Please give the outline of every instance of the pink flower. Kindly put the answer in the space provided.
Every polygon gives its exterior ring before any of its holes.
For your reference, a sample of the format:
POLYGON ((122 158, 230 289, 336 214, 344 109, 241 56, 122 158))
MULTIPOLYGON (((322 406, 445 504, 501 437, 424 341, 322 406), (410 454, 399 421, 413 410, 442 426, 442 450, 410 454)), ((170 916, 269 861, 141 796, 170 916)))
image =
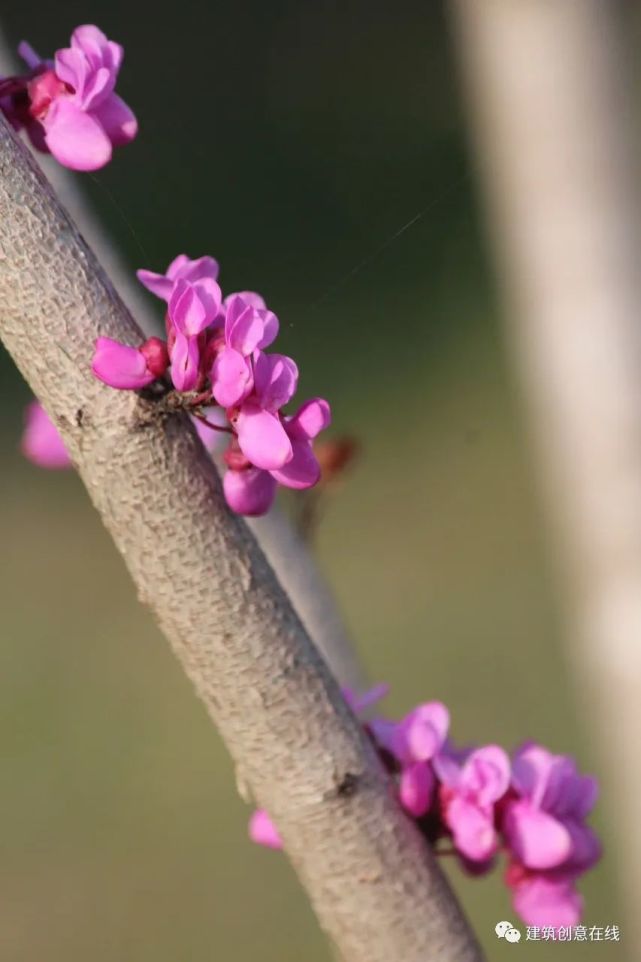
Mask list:
POLYGON ((229 418, 237 434, 241 451, 254 466, 266 470, 278 470, 293 458, 292 442, 279 413, 281 407, 289 401, 295 392, 298 378, 298 369, 293 359, 277 354, 269 355, 257 351, 253 363, 253 391, 229 418))
POLYGON ((280 849, 284 846, 277 830, 266 811, 262 809, 254 811, 250 818, 249 827, 249 835, 252 841, 258 844, 274 849, 280 849))
POLYGON ((108 385, 120 389, 139 389, 148 385, 166 371, 169 361, 165 342, 155 337, 149 338, 139 349, 128 346, 107 337, 101 337, 97 339, 92 365, 94 375, 108 385))
POLYGON ((211 374, 213 393, 215 400, 224 407, 231 407, 240 403, 251 391, 253 384, 253 370, 250 359, 258 349, 264 349, 273 342, 278 332, 278 320, 273 312, 267 311, 261 298, 252 294, 234 294, 225 300, 224 344, 215 359, 211 374))
MULTIPOLYGON (((231 508, 241 514, 263 515, 270 507, 276 494, 277 484, 299 489, 314 486, 320 475, 320 468, 311 446, 312 438, 330 423, 330 408, 325 400, 317 398, 306 402, 293 417, 282 419, 249 399, 231 421, 238 431, 238 445, 249 466, 242 464, 226 473, 223 484, 226 497, 231 508), (279 467, 268 469, 265 465, 281 463, 279 467), (257 457, 261 464, 256 467, 257 457)), ((284 382, 293 377, 293 372, 285 366, 281 374, 284 382)), ((270 358, 280 358, 277 354, 270 358)))
POLYGON ((137 134, 137 121, 131 110, 114 91, 123 56, 123 48, 106 37, 95 25, 85 25, 77 28, 72 34, 70 47, 57 50, 53 63, 42 61, 25 42, 19 46, 19 52, 33 72, 12 95, 11 106, 3 105, 15 126, 25 126, 35 146, 48 151, 64 166, 76 170, 89 171, 101 168, 111 159, 113 148, 130 142, 137 134))
POLYGON ((184 254, 180 254, 171 262, 164 275, 141 269, 136 272, 139 280, 149 291, 169 303, 177 281, 182 280, 195 284, 200 281, 205 280, 217 281, 219 272, 219 266, 216 260, 208 255, 193 260, 184 254))
POLYGON ((175 280, 169 301, 168 316, 170 330, 169 351, 171 359, 171 374, 174 385, 179 391, 190 391, 195 389, 201 376, 201 350, 204 341, 200 336, 210 327, 217 317, 221 304, 221 292, 217 283, 209 275, 193 281, 182 278, 175 280))
POLYGON ((386 683, 380 683, 373 686, 362 694, 358 694, 355 690, 345 686, 342 690, 343 696, 348 705, 357 716, 362 714, 387 696, 390 686, 386 683))
POLYGON ((472 751, 463 763, 459 764, 445 753, 436 756, 433 761, 433 767, 441 783, 440 794, 443 820, 452 832, 455 846, 464 857, 473 861, 486 861, 496 852, 498 842, 495 827, 495 803, 505 795, 510 783, 510 763, 506 752, 495 744, 472 751))
POLYGON ((261 516, 269 510, 275 498, 277 483, 269 473, 260 469, 251 467, 244 470, 228 470, 223 479, 223 488, 226 502, 233 511, 244 516, 261 516))
POLYGON ((576 874, 557 872, 542 873, 530 872, 517 864, 509 865, 505 878, 506 883, 512 892, 512 903, 515 910, 527 925, 536 926, 566 927, 576 925, 580 921, 583 910, 583 900, 575 887, 576 874))
POLYGON ((542 870, 561 868, 567 871, 582 871, 595 863, 600 856, 601 849, 597 838, 584 821, 594 805, 597 795, 597 781, 592 777, 578 775, 574 760, 568 756, 554 755, 539 745, 528 743, 515 753, 512 768, 512 784, 514 796, 505 807, 502 829, 508 843, 517 860, 529 869, 542 870))
POLYGON ((27 407, 25 411, 25 427, 21 442, 22 453, 35 464, 41 467, 53 469, 61 469, 71 467, 71 462, 59 432, 40 403, 34 400, 27 407))
POLYGON ((398 723, 383 719, 374 719, 368 725, 379 745, 396 759, 400 767, 399 784, 399 797, 404 809, 417 818, 425 815, 431 804, 435 782, 434 775, 429 763, 445 743, 449 726, 449 713, 445 705, 439 702, 428 702, 417 706, 398 723))
POLYGON ((435 701, 420 704, 406 715, 400 722, 392 722, 382 719, 375 720, 372 724, 375 736, 381 745, 385 748, 403 765, 409 765, 415 762, 425 762, 430 760, 440 751, 446 740, 449 727, 449 711, 443 703, 435 701))

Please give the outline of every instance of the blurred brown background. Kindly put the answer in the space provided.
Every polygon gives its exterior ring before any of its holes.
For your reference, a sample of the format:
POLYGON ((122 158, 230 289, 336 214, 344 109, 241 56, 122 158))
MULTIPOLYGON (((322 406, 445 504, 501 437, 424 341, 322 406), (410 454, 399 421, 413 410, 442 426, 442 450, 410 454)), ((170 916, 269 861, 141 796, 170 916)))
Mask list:
MULTIPOLYGON (((12 44, 25 35, 42 54, 64 45, 75 24, 94 21, 127 48, 121 91, 139 115, 141 135, 108 169, 80 180, 133 267, 163 268, 176 253, 212 253, 221 260, 223 288, 261 290, 282 320, 280 348, 300 360, 303 394, 322 393, 333 402, 335 433, 355 434, 364 452, 348 482, 327 506, 317 546, 372 678, 391 681, 388 711, 399 714, 419 699, 441 698, 452 708, 454 738, 507 744, 534 736, 556 751, 576 753, 585 769, 599 771, 581 727, 560 645, 558 601, 521 410, 503 344, 472 177, 449 39, 440 4, 215 2, 206 8, 189 0, 177 7, 92 0, 53 8, 40 0, 28 8, 8 0, 2 19, 12 44)), ((67 962, 71 960, 164 962, 328 960, 328 950, 284 857, 252 847, 246 839, 247 809, 238 798, 228 757, 158 631, 137 602, 123 566, 73 474, 40 473, 16 452, 26 388, 4 354, 0 387, 3 402, 0 524, 5 542, 0 594, 0 958, 5 962, 67 962)), ((452 875, 491 958, 583 959, 580 945, 523 944, 515 950, 495 940, 494 923, 514 916, 499 875, 467 883, 456 870, 452 875)), ((595 821, 606 842, 606 858, 584 883, 588 924, 621 924, 613 863, 608 858, 608 785, 595 821)), ((591 951, 605 962, 623 958, 624 944, 604 943, 591 951)))

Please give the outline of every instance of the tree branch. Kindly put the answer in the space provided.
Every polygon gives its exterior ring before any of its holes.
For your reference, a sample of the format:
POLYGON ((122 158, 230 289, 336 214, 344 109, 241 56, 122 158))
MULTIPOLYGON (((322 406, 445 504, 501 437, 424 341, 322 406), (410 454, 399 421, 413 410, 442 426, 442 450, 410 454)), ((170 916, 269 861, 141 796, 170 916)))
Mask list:
POLYGON ((97 334, 134 344, 140 341, 139 331, 94 257, 54 197, 39 168, 0 117, 0 334, 21 370, 59 428, 90 495, 128 566, 141 599, 149 605, 218 727, 245 781, 260 805, 269 810, 321 922, 347 962, 474 962, 482 956, 436 861, 413 824, 403 815, 373 750, 245 524, 226 510, 215 470, 184 415, 159 416, 151 403, 130 392, 115 392, 91 377, 90 362, 97 334))

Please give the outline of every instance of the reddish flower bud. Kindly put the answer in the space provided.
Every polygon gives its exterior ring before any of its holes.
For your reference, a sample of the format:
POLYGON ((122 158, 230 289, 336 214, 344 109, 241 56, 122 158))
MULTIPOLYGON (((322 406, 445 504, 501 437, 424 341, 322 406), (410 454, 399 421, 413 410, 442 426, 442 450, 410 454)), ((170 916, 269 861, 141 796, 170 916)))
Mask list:
POLYGON ((150 337, 140 348, 141 353, 144 355, 148 369, 156 377, 160 377, 165 373, 169 365, 169 356, 166 342, 159 338, 155 337, 150 337))
POLYGON ((53 100, 68 91, 67 85, 60 80, 52 68, 36 75, 27 84, 27 90, 30 102, 29 113, 35 120, 43 120, 53 100))

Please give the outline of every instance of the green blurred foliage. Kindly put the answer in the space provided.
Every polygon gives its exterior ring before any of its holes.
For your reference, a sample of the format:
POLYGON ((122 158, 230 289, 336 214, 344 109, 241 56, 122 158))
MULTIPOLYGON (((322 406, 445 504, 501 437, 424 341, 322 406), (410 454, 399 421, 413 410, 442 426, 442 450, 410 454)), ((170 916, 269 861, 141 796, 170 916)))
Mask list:
MULTIPOLYGON (((415 700, 440 697, 450 704, 456 739, 513 743, 533 736, 599 770, 578 720, 578 698, 563 658, 558 607, 523 418, 503 347, 471 177, 451 52, 441 5, 421 2, 226 2, 167 4, 97 0, 25 6, 9 0, 2 17, 13 41, 25 35, 43 53, 62 45, 77 22, 96 22, 127 47, 121 90, 140 116, 141 137, 105 170, 79 179, 132 265, 160 269, 179 251, 218 256, 225 290, 252 288, 262 291, 282 319, 281 348, 301 361, 303 393, 324 393, 333 403, 336 434, 355 434, 364 452, 348 481, 325 507, 318 548, 372 677, 392 682, 389 712, 402 712, 415 700)), ((268 962, 320 962, 331 957, 284 857, 254 848, 246 841, 246 809, 237 797, 228 757, 150 618, 139 605, 120 561, 73 474, 40 474, 16 454, 21 406, 29 392, 2 355, 3 445, 0 516, 5 543, 0 598, 3 613, 0 663, 0 957, 5 962, 203 961, 215 958, 268 962)), ((453 870, 455 883, 493 960, 518 952, 523 959, 583 959, 581 945, 524 945, 508 950, 494 938, 494 923, 513 914, 499 876, 467 883, 453 870)), ((607 857, 585 884, 589 922, 621 924, 613 864, 607 857)), ((603 962, 623 958, 623 947, 609 942, 594 950, 603 962)), ((597 826, 608 841, 608 784, 597 826)))

